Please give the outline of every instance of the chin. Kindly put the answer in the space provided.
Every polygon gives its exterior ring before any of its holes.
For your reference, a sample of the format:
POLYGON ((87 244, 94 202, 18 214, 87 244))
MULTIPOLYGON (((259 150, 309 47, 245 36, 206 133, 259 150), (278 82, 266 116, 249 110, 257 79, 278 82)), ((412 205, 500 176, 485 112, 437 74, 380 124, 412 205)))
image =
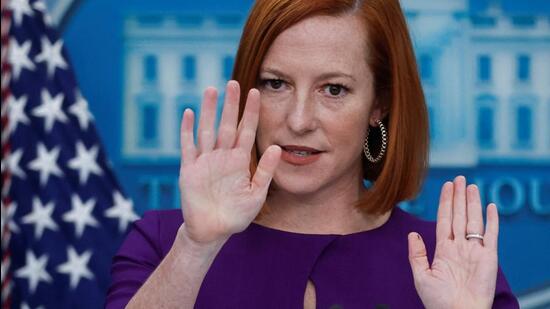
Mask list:
POLYGON ((322 188, 323 180, 322 182, 323 177, 317 177, 311 174, 305 175, 282 173, 276 172, 273 181, 274 189, 277 191, 283 191, 295 195, 306 195, 314 193, 322 188))

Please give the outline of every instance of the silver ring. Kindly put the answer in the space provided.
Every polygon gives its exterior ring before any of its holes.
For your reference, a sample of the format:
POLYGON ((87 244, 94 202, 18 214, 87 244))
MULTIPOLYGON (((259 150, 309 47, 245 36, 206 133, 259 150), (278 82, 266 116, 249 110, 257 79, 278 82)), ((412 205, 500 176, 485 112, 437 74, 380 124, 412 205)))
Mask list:
POLYGON ((466 239, 468 240, 472 238, 483 240, 484 238, 484 236, 480 234, 476 233, 470 233, 466 235, 466 239))

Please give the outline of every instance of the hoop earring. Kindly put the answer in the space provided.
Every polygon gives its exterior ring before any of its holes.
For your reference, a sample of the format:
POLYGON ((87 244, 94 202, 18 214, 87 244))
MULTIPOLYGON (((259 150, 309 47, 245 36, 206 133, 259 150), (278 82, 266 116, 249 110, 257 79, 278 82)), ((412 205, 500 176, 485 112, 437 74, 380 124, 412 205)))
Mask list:
POLYGON ((376 163, 380 161, 383 157, 385 153, 387 146, 387 131, 383 124, 381 120, 376 120, 376 121, 380 128, 382 140, 381 148, 379 153, 377 157, 375 158, 371 155, 368 144, 368 139, 370 132, 370 127, 366 138, 365 139, 363 147, 364 153, 366 158, 372 163, 376 163))

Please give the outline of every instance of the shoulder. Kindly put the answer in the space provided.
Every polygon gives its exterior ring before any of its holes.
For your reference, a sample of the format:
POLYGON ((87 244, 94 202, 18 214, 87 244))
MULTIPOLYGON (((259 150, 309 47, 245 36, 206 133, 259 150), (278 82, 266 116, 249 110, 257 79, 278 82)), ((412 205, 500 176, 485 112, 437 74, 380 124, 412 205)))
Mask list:
POLYGON ((432 260, 436 244, 436 222, 422 219, 395 206, 391 217, 393 230, 402 242, 407 243, 408 235, 409 233, 414 232, 418 233, 422 238, 426 246, 429 259, 432 260))
POLYGON ((419 233, 423 238, 435 238, 436 228, 436 222, 422 219, 412 214, 405 211, 398 207, 397 207, 392 211, 395 213, 391 214, 401 230, 406 233, 415 232, 419 233))
POLYGON ((160 255, 163 256, 170 250, 174 241, 178 230, 184 220, 180 209, 170 209, 168 210, 154 210, 145 212, 143 218, 135 222, 135 229, 137 229, 149 236, 153 243, 157 244, 160 255))
POLYGON ((158 228, 160 232, 165 232, 168 230, 177 230, 183 222, 183 218, 182 213, 180 209, 170 209, 168 210, 156 210, 146 211, 141 219, 137 220, 135 223, 135 225, 140 227, 149 229, 154 228, 158 228))
POLYGON ((170 249, 174 241, 177 232, 183 221, 181 210, 177 209, 171 210, 155 210, 145 212, 142 218, 134 222, 133 226, 121 248, 119 254, 126 252, 130 253, 136 251, 148 249, 149 254, 153 254, 158 258, 163 258, 170 249))

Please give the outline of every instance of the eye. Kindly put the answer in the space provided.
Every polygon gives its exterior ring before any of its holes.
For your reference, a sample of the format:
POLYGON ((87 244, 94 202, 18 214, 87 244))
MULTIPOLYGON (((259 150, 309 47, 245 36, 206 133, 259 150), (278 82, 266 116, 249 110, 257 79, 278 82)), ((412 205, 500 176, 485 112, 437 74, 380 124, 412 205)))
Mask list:
POLYGON ((262 79, 261 81, 261 85, 266 88, 272 90, 277 90, 281 89, 284 85, 285 81, 284 81, 280 79, 262 79))
POLYGON ((325 85, 323 90, 325 94, 331 97, 342 97, 346 95, 348 93, 349 89, 346 87, 340 84, 328 84, 326 85, 325 85))

